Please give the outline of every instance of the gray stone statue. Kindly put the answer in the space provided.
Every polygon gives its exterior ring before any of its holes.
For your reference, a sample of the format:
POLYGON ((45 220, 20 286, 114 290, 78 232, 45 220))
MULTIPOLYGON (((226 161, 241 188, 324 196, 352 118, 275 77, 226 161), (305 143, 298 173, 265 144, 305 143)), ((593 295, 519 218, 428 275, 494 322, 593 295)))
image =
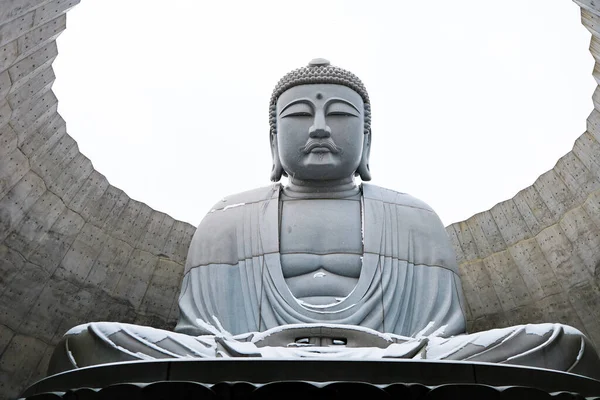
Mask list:
POLYGON ((464 301, 454 253, 440 219, 428 205, 406 194, 355 181, 357 175, 364 182, 370 180, 371 112, 368 94, 358 77, 319 58, 281 78, 270 101, 270 140, 273 163, 271 178, 273 185, 224 198, 213 207, 200 224, 190 245, 179 302, 180 316, 175 332, 119 323, 97 322, 75 327, 66 334, 51 360, 50 373, 110 362, 146 359, 202 357, 290 357, 401 358, 495 362, 555 369, 600 378, 600 361, 591 343, 575 328, 559 324, 522 325, 466 335, 464 301), (283 175, 290 179, 285 187, 278 183, 283 175))

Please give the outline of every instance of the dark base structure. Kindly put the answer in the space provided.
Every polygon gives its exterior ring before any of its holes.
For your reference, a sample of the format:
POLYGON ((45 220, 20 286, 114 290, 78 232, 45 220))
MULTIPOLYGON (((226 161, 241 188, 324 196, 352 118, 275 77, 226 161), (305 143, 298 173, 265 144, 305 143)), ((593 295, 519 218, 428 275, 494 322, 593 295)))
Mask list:
POLYGON ((21 398, 28 399, 251 399, 289 398, 334 399, 360 398, 372 400, 383 399, 600 399, 600 381, 573 374, 542 369, 482 363, 417 361, 411 360, 367 361, 316 360, 215 359, 209 360, 183 360, 121 363, 85 368, 54 375, 35 383, 22 394, 21 398))

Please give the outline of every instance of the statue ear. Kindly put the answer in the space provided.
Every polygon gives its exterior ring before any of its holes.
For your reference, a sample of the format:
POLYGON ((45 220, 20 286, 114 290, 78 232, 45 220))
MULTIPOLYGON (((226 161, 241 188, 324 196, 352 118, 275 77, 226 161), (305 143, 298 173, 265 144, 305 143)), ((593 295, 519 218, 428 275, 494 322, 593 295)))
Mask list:
POLYGON ((278 182, 281 178, 284 173, 279 156, 278 150, 277 135, 272 133, 271 132, 270 139, 271 144, 272 164, 273 162, 271 173, 270 180, 274 182, 278 182))
POLYGON ((371 132, 364 134, 363 148, 362 153, 362 157, 359 165, 357 169, 357 173, 360 177, 362 181, 371 181, 371 174, 369 164, 370 152, 371 136, 371 132))

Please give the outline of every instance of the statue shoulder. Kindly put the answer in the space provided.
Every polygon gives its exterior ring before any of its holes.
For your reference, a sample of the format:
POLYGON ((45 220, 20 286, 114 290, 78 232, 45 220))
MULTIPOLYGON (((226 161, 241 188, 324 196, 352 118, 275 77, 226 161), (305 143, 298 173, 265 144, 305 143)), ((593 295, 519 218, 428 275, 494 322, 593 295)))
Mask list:
MULTIPOLYGON (((367 205, 367 201, 374 203, 370 205, 371 222, 365 218, 365 223, 382 224, 378 221, 387 219, 389 228, 384 227, 378 229, 365 227, 365 232, 378 232, 382 230, 393 238, 393 232, 410 232, 411 240, 412 263, 433 266, 440 266, 458 274, 458 270, 455 253, 441 219, 426 203, 405 193, 398 192, 373 185, 363 185, 363 196, 367 205), (395 207, 385 207, 379 206, 378 202, 395 205, 395 207)), ((365 246, 373 243, 372 248, 376 251, 380 246, 379 239, 371 241, 371 237, 365 236, 365 246)), ((395 236, 406 238, 405 234, 398 234, 395 236)), ((397 257, 403 259, 408 256, 404 254, 397 257)))
POLYGON ((258 188, 224 197, 224 198, 216 203, 209 212, 209 214, 217 211, 224 210, 262 201, 269 200, 277 197, 281 186, 278 182, 269 186, 258 188))
POLYGON ((367 198, 393 204, 409 207, 435 213, 433 209, 425 202, 406 193, 396 191, 370 184, 362 183, 363 191, 363 196, 367 198))
POLYGON ((201 221, 193 237, 189 248, 185 272, 192 268, 202 265, 215 264, 228 264, 233 265, 237 264, 240 257, 238 243, 239 237, 237 229, 241 221, 244 221, 244 214, 248 205, 277 198, 280 187, 278 183, 270 186, 256 189, 228 196, 216 203, 201 221))

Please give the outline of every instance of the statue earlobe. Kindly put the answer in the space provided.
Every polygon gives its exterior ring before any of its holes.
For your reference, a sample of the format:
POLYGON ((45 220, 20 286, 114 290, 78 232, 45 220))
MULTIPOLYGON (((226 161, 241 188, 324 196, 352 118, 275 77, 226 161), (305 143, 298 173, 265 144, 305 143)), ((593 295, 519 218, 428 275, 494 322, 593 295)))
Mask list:
POLYGON ((370 151, 371 137, 371 133, 364 133, 364 138, 362 154, 361 160, 356 172, 360 177, 362 181, 371 181, 371 174, 369 165, 370 151))
POLYGON ((277 134, 271 134, 270 137, 271 144, 272 164, 273 162, 270 178, 271 181, 276 182, 280 181, 281 177, 285 174, 279 157, 277 139, 277 134))

